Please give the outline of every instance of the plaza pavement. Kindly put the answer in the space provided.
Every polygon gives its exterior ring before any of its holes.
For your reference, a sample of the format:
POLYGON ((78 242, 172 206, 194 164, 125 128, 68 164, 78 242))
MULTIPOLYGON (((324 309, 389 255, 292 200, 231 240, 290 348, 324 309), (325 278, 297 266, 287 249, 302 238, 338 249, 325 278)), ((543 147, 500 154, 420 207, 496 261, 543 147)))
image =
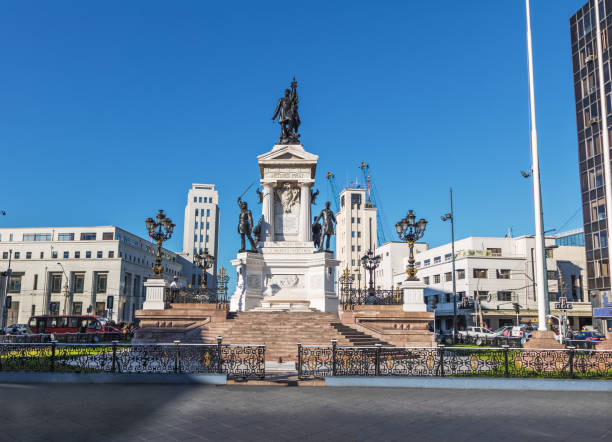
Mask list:
POLYGON ((0 384, 0 441, 114 441, 150 440, 169 441, 209 440, 233 440, 384 441, 388 440, 409 441, 531 441, 535 440, 576 441, 612 441, 612 399, 609 393, 586 392, 582 393, 481 390, 298 387, 152 385, 0 384))

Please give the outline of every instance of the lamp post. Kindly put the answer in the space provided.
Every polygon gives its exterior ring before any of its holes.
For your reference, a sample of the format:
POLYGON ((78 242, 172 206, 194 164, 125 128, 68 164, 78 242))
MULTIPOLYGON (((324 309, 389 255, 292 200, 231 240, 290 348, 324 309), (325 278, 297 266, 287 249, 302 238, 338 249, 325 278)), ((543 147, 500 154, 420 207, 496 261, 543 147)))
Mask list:
POLYGON ((417 271, 415 267, 415 263, 413 251, 414 243, 419 239, 423 237, 426 228, 427 222, 424 218, 416 222, 416 215, 410 209, 406 217, 396 223, 395 227, 400 240, 407 242, 410 250, 409 259, 409 266, 406 272, 408 276, 406 280, 411 281, 417 281, 416 275, 417 271))
POLYGON ((342 274, 338 280, 340 284, 340 289, 343 296, 342 304, 345 306, 348 304, 350 305, 351 301, 350 292, 351 292, 352 284, 354 281, 354 274, 353 276, 347 266, 344 270, 342 274))
POLYGON ((441 217, 442 221, 450 220, 451 230, 451 241, 452 263, 452 277, 453 299, 453 343, 456 343, 457 329, 457 312, 456 289, 456 279, 455 258, 454 235, 454 215, 453 202, 452 187, 450 190, 450 213, 447 213, 441 217))
POLYGON ((214 261, 214 256, 208 253, 208 249, 206 249, 201 253, 193 255, 195 265, 200 268, 203 274, 203 284, 205 291, 207 288, 207 270, 213 267, 214 261))
POLYGON ((160 209, 155 219, 149 217, 145 221, 146 226, 149 233, 149 237, 157 243, 157 252, 155 260, 155 264, 152 268, 155 278, 161 279, 163 273, 161 249, 163 242, 171 238, 175 226, 170 218, 167 217, 161 209, 160 209))
POLYGON ((375 289, 374 272, 379 265, 381 258, 379 255, 375 255, 371 248, 361 259, 362 264, 364 268, 369 274, 368 297, 375 297, 375 289))
POLYGON ((68 284, 69 279, 67 274, 63 266, 60 262, 56 262, 61 268, 66 278, 66 281, 64 285, 64 301, 63 312, 64 316, 67 312, 67 308, 68 292, 69 282, 68 284))
POLYGON ((218 273, 218 291, 220 294, 219 299, 223 304, 227 304, 227 290, 229 279, 230 279, 225 268, 222 266, 218 273))

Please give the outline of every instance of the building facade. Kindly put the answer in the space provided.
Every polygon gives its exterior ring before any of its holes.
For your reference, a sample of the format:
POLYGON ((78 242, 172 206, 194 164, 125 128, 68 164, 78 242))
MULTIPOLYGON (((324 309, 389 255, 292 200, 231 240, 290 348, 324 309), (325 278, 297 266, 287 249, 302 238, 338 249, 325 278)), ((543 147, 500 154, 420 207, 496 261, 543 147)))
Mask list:
POLYGON ((588 287, 591 292, 590 299, 599 304, 604 296, 610 299, 610 269, 609 246, 611 239, 610 217, 612 212, 612 175, 610 153, 612 122, 612 111, 610 61, 612 49, 609 44, 612 27, 612 0, 599 1, 597 9, 595 0, 589 0, 569 19, 570 29, 578 144, 578 154, 586 255, 588 287))
MULTIPOLYGON (((132 322, 135 310, 141 308, 145 299, 144 282, 153 276, 152 268, 156 252, 156 244, 114 226, 98 226, 94 227, 32 228, 0 228, 0 270, 5 276, 10 267, 10 277, 4 276, 0 282, 0 306, 5 307, 5 296, 11 296, 11 308, 0 313, 6 315, 6 324, 26 323, 31 316, 42 314, 85 314, 90 313, 111 318, 118 322, 132 322)), ((175 253, 162 249, 164 273, 164 279, 171 281, 175 275, 184 281, 183 267, 188 263, 175 253)))
MULTIPOLYGON (((384 289, 388 289, 397 284, 397 279, 396 275, 404 273, 404 279, 407 278, 406 269, 406 263, 409 257, 410 251, 407 242, 391 241, 383 244, 376 248, 375 254, 380 257, 379 265, 375 272, 375 286, 384 289)), ((419 253, 428 250, 429 246, 427 243, 414 243, 414 253, 419 253)))
POLYGON ((184 270, 188 285, 198 289, 202 282, 202 272, 193 263, 193 255, 207 250, 214 258, 214 264, 208 271, 207 284, 210 289, 216 286, 219 228, 219 206, 218 193, 215 189, 215 185, 194 183, 188 193, 187 202, 185 209, 183 247, 182 256, 192 263, 184 270))
POLYGON ((377 243, 377 222, 376 217, 377 209, 366 203, 366 190, 362 188, 346 188, 340 192, 340 211, 336 214, 337 223, 336 232, 336 257, 340 262, 337 273, 337 277, 341 276, 346 268, 354 276, 354 287, 367 287, 367 275, 361 263, 361 259, 369 249, 375 250, 377 243))
MULTIPOLYGON (((469 237, 455 242, 456 280, 457 301, 460 305, 466 299, 467 308, 457 308, 458 322, 462 326, 482 323, 493 328, 516 323, 517 317, 513 304, 518 303, 520 310, 518 320, 522 322, 537 322, 537 296, 535 288, 535 240, 533 236, 522 236, 517 238, 469 237)), ((592 311, 584 281, 586 281, 586 261, 583 246, 557 246, 555 237, 546 237, 547 274, 551 314, 558 314, 554 308, 554 304, 562 294, 575 304, 570 314, 570 323, 575 328, 591 323, 592 311)), ((418 272, 417 277, 426 285, 425 296, 430 311, 436 310, 436 325, 438 330, 451 330, 453 317, 452 274, 452 260, 451 243, 419 252, 414 255, 418 272)), ((399 283, 406 277, 403 271, 394 276, 395 284, 399 283)), ((408 264, 408 258, 404 257, 404 269, 408 264)))

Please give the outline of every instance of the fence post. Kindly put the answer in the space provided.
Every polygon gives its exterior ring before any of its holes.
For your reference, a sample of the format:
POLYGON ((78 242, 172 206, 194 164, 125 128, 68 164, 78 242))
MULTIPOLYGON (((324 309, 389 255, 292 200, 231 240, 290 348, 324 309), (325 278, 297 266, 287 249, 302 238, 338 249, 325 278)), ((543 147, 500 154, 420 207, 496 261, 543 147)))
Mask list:
POLYGON ((53 372, 55 371, 55 364, 56 348, 57 342, 56 340, 52 340, 51 345, 51 354, 50 367, 50 371, 53 372))
POLYGON ((218 336, 217 339, 217 373, 220 374, 222 373, 222 362, 223 364, 222 355, 222 336, 218 336))
POLYGON ((331 340, 332 344, 332 375, 336 377, 337 369, 336 359, 337 347, 337 339, 333 339, 331 340))
POLYGON ((574 353, 575 347, 571 346, 567 347, 569 354, 569 378, 572 379, 574 378, 574 353))
POLYGON ((504 377, 508 378, 509 376, 509 366, 508 351, 509 347, 506 343, 506 345, 502 345, 504 356, 504 377))
POLYGON ((179 363, 180 357, 180 340, 176 340, 172 342, 175 344, 175 358, 174 373, 179 373, 179 369, 180 365, 179 363))
POLYGON ((112 343, 112 363, 111 372, 116 372, 117 362, 117 346, 118 342, 117 340, 113 340, 112 343))
POLYGON ((297 345, 298 352, 297 355, 297 365, 298 379, 302 379, 302 365, 301 361, 302 357, 302 347, 301 342, 298 342, 297 345))
POLYGON ((444 357, 445 345, 443 344, 439 344, 438 347, 439 354, 440 360, 440 376, 443 377, 445 376, 444 367, 444 357))
POLYGON ((382 344, 378 343, 376 343, 375 364, 375 376, 380 376, 380 364, 381 348, 382 344))

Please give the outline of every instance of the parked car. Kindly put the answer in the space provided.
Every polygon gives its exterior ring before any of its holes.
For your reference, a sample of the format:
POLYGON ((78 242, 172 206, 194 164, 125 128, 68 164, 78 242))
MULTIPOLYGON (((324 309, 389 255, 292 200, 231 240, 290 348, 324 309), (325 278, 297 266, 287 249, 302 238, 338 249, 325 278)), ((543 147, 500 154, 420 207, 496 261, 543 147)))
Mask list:
POLYGON ((497 337, 494 332, 483 327, 477 327, 471 326, 466 329, 458 332, 459 336, 465 340, 473 342, 477 345, 482 345, 486 339, 493 339, 497 337))
POLYGON ((579 332, 575 332, 572 340, 583 341, 596 342, 600 342, 605 340, 605 336, 599 332, 593 331, 583 331, 579 332))
POLYGON ((13 324, 5 328, 3 332, 7 335, 12 335, 29 334, 30 331, 27 325, 28 324, 13 324))
POLYGON ((504 326, 499 328, 493 332, 496 337, 506 337, 506 336, 510 337, 513 326, 504 326))

